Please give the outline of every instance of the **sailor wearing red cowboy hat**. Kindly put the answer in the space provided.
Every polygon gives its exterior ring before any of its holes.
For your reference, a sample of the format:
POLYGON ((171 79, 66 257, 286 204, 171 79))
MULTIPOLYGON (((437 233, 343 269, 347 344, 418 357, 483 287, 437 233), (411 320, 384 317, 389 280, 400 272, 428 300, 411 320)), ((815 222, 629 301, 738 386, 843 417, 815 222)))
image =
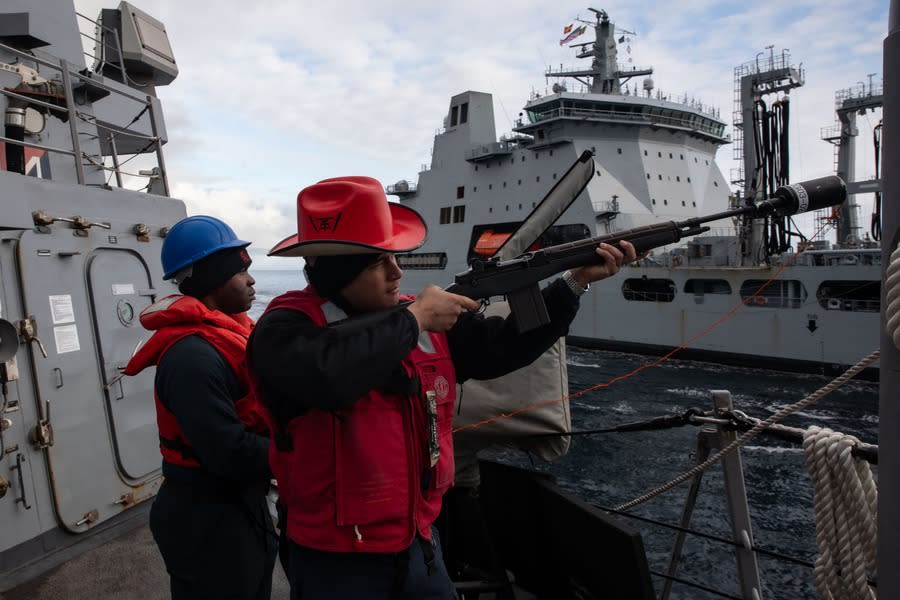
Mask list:
POLYGON ((434 524, 444 494, 453 484, 453 444, 451 427, 457 384, 469 378, 492 379, 527 365, 567 332, 582 294, 592 282, 616 273, 623 263, 635 260, 634 248, 625 242, 622 250, 603 244, 597 251, 605 263, 576 269, 543 289, 551 323, 520 335, 513 321, 474 313, 479 303, 428 284, 416 297, 400 296, 401 271, 393 254, 412 251, 424 242, 428 229, 420 216, 412 209, 388 201, 380 183, 370 177, 329 178, 303 189, 297 197, 297 232, 275 246, 269 255, 306 257, 307 288, 274 298, 259 321, 248 344, 250 368, 263 403, 268 408, 271 428, 270 464, 279 484, 280 500, 286 512, 279 524, 287 536, 284 549, 293 599, 353 598, 357 599, 456 598, 455 590, 443 562, 434 524), (380 310, 398 305, 404 299, 412 302, 395 310, 380 310))

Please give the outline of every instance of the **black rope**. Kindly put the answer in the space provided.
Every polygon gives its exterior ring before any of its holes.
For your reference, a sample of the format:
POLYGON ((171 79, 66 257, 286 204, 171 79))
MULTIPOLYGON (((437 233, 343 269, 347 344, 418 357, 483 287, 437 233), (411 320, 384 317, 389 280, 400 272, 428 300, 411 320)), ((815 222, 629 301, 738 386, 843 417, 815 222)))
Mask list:
MULTIPOLYGON (((744 548, 744 545, 727 538, 705 533, 699 531, 641 516, 635 514, 601 506, 594 504, 595 507, 606 512, 648 523, 659 526, 666 529, 687 533, 701 538, 738 548, 744 548)), ((798 558, 754 545, 749 549, 756 553, 778 559, 805 567, 814 568, 814 563, 798 558)))
MULTIPOLYGON (((765 429, 759 433, 775 437, 782 440, 795 443, 802 445, 803 441, 803 431, 785 426, 776 425, 765 429)), ((747 416, 739 411, 729 411, 720 416, 730 419, 735 423, 735 429, 742 431, 748 431, 758 424, 759 420, 747 416)), ((878 447, 868 445, 864 447, 854 446, 851 449, 851 453, 854 457, 863 459, 874 465, 878 465, 878 447)))
POLYGON ((685 426, 692 423, 691 418, 696 415, 705 415, 703 411, 697 408, 690 408, 680 415, 669 415, 653 418, 648 420, 628 423, 614 427, 598 429, 532 434, 527 437, 551 437, 574 436, 608 433, 659 430, 685 426))
MULTIPOLYGON (((788 183, 790 178, 789 165, 789 139, 788 130, 790 119, 789 102, 786 96, 772 104, 770 110, 762 100, 755 101, 753 113, 753 134, 757 168, 751 180, 750 195, 756 196, 758 192, 765 197, 772 197, 779 187, 788 183)), ((758 260, 766 260, 771 256, 781 254, 791 249, 791 238, 796 237, 805 238, 789 217, 777 217, 771 216, 765 218, 762 229, 763 237, 758 260)))
MULTIPOLYGON (((627 423, 613 427, 561 432, 535 433, 524 437, 536 438, 576 436, 613 433, 662 430, 691 425, 701 425, 706 424, 693 418, 696 416, 714 416, 731 422, 722 426, 725 430, 749 431, 761 420, 749 417, 740 411, 728 411, 720 414, 708 413, 693 407, 678 415, 668 415, 652 418, 647 420, 627 423)), ((803 441, 803 431, 780 425, 764 428, 760 433, 802 445, 803 441)), ((878 446, 867 445, 863 447, 854 446, 851 450, 851 455, 865 460, 874 465, 878 465, 878 446)))
MULTIPOLYGON (((882 193, 880 189, 875 192, 875 199, 873 213, 871 219, 871 232, 872 238, 876 241, 880 241, 882 236, 881 214, 882 200, 882 193)), ((883 126, 883 122, 881 122, 874 128, 873 135, 875 162, 875 178, 877 181, 880 177, 881 136, 883 126)))

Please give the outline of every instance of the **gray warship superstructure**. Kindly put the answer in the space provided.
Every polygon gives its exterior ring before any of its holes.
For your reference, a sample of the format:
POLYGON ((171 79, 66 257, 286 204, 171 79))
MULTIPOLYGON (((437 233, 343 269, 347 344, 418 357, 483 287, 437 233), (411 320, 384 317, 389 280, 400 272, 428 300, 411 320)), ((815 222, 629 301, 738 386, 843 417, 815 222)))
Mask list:
MULTIPOLYGON (((386 189, 423 215, 429 225, 429 240, 416 253, 400 256, 405 292, 415 293, 427 282, 449 282, 475 258, 489 257, 584 150, 592 152, 598 169, 574 203, 540 239, 547 246, 669 220, 678 221, 723 211, 762 198, 777 185, 787 183, 787 157, 777 153, 787 139, 769 140, 770 154, 755 136, 761 119, 776 119, 789 105, 784 94, 766 108, 765 98, 803 84, 803 72, 791 66, 788 53, 774 53, 735 69, 735 140, 725 133, 726 125, 716 111, 691 98, 674 98, 655 89, 650 68, 619 68, 616 45, 623 40, 604 11, 593 9, 595 41, 576 45, 578 58, 592 60, 585 70, 550 69, 544 75, 562 80, 544 93, 533 92, 510 135, 496 138, 491 94, 469 91, 453 96, 442 130, 435 136, 431 164, 423 166, 416 183, 400 181, 386 189), (714 158, 718 149, 729 142, 745 160, 732 182, 742 184, 742 192, 733 195, 714 158)), ((713 223, 711 230, 679 247, 658 248, 645 260, 592 287, 570 331, 569 341, 582 346, 650 354, 676 353, 677 357, 815 372, 837 372, 878 346, 881 250, 876 242, 860 235, 853 202, 839 214, 821 216, 820 222, 839 225, 840 243, 807 240, 795 235, 790 222, 724 220, 713 223)), ((837 145, 837 170, 851 193, 874 192, 879 182, 853 183, 853 108, 880 105, 880 89, 848 92, 837 131, 824 137, 837 145)))
POLYGON ((140 310, 175 288, 162 280, 159 254, 167 229, 186 215, 184 203, 169 197, 162 149, 168 135, 154 87, 172 82, 178 72, 163 24, 125 2, 82 27, 97 34, 86 60, 77 15, 70 0, 7 0, 0 11, 0 110, 6 117, 0 145, 0 186, 3 206, 0 216, 0 374, 2 401, 0 412, 0 578, 3 590, 21 579, 35 559, 62 559, 78 544, 142 516, 161 481, 152 372, 122 379, 118 374, 147 334, 138 321, 140 310), (145 192, 126 189, 128 174, 145 177, 145 192))

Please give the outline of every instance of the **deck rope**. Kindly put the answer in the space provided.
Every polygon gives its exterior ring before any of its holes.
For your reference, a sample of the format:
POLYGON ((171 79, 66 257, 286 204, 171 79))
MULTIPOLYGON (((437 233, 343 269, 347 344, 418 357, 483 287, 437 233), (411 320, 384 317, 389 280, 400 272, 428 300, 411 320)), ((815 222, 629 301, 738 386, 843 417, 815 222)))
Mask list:
POLYGON ((829 383, 801 400, 778 411, 759 423, 707 460, 652 491, 615 508, 616 511, 626 511, 691 479, 746 443, 753 437, 771 425, 780 421, 789 415, 817 401, 829 393, 840 387, 879 358, 880 350, 875 350, 829 383))
POLYGON ((891 253, 885 276, 886 299, 887 303, 885 311, 886 323, 886 331, 891 337, 896 347, 900 349, 900 246, 891 253))
POLYGON ((852 447, 860 441, 856 437, 813 426, 805 430, 803 443, 807 468, 814 487, 813 492, 818 553, 814 568, 816 588, 823 600, 871 600, 877 597, 868 583, 869 577, 876 580, 877 532, 877 489, 868 462, 851 456, 852 447))

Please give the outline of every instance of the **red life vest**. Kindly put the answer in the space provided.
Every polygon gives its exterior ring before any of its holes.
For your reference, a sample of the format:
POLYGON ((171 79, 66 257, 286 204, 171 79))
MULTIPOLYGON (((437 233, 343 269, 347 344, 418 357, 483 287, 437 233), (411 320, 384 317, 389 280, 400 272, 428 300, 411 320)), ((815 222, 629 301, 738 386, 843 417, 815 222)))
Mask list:
MULTIPOLYGON (((423 333, 417 346, 400 363, 411 383, 409 395, 372 389, 349 408, 334 412, 311 409, 292 419, 283 430, 271 433, 290 436, 292 450, 282 451, 270 444, 270 465, 279 485, 279 496, 287 511, 287 534, 296 544, 324 551, 347 552, 355 551, 389 553, 407 549, 417 534, 431 540, 431 526, 440 511, 442 495, 453 483, 454 465, 451 429, 456 393, 455 374, 445 334, 423 333)), ((266 310, 289 309, 304 313, 321 328, 345 315, 336 305, 320 297, 309 287, 302 291, 289 292, 273 300, 266 310)))
MULTIPOLYGON (((252 320, 244 313, 229 315, 210 309, 197 299, 189 296, 170 295, 145 308, 140 315, 140 322, 146 329, 156 331, 151 337, 135 354, 124 369, 125 375, 135 375, 149 366, 158 365, 166 351, 175 343, 187 336, 196 335, 208 342, 225 358, 246 394, 234 403, 239 418, 248 430, 260 433, 267 433, 267 427, 263 417, 263 411, 251 390, 245 359, 246 344, 253 325, 252 320)), ((179 466, 194 467, 200 466, 195 454, 174 415, 162 402, 154 390, 161 453, 165 461, 179 466)))

